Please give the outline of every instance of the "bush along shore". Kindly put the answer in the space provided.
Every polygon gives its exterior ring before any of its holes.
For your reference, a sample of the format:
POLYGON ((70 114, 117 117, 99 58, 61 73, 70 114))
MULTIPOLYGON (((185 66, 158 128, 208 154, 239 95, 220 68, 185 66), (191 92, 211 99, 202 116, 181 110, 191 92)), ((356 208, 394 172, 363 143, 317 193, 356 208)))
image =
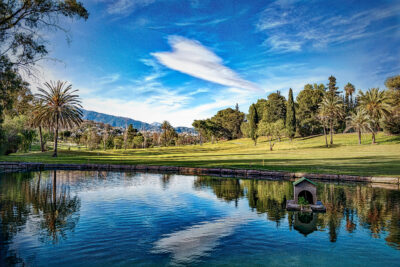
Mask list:
POLYGON ((400 185, 400 177, 384 177, 362 176, 344 175, 322 174, 295 172, 273 171, 242 169, 218 168, 179 167, 175 166, 136 165, 99 164, 64 164, 42 163, 20 162, 0 162, 0 172, 34 171, 47 170, 74 170, 109 171, 124 171, 147 172, 153 173, 164 172, 175 173, 189 175, 207 175, 227 177, 247 178, 256 179, 273 179, 292 180, 303 177, 316 180, 321 180, 343 182, 362 182, 383 183, 400 185))

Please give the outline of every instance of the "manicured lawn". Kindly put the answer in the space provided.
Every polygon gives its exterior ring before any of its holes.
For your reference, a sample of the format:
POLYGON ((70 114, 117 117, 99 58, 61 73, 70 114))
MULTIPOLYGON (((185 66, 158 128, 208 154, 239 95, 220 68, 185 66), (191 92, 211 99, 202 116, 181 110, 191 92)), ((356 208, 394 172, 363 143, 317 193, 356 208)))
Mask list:
POLYGON ((356 134, 339 134, 334 136, 334 146, 330 148, 325 148, 323 136, 307 138, 303 139, 299 138, 292 141, 286 140, 276 143, 273 151, 269 151, 269 146, 265 139, 261 138, 257 146, 254 146, 250 139, 242 139, 211 144, 176 147, 120 150, 104 150, 88 151, 84 149, 71 148, 71 150, 61 147, 58 158, 51 158, 51 152, 39 153, 41 152, 19 153, 0 157, 0 161, 15 161, 57 163, 89 163, 112 164, 136 164, 211 167, 245 168, 320 173, 327 173, 357 175, 386 176, 400 177, 400 136, 390 136, 380 133, 377 137, 378 144, 374 145, 370 144, 371 139, 370 135, 363 136, 363 144, 358 146, 356 134))

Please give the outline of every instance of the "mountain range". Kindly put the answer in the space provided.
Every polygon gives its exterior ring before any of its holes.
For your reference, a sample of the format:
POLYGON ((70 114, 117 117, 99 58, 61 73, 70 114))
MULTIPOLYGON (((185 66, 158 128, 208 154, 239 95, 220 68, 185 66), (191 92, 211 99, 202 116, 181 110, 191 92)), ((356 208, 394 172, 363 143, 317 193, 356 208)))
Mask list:
MULTIPOLYGON (((108 124, 114 127, 121 127, 123 128, 130 124, 135 128, 139 130, 152 131, 161 132, 161 123, 157 122, 151 123, 151 124, 144 122, 125 117, 116 116, 82 109, 83 115, 83 119, 108 124)), ((195 133, 194 128, 180 126, 178 127, 174 127, 177 132, 180 133, 186 132, 189 133, 195 133)))

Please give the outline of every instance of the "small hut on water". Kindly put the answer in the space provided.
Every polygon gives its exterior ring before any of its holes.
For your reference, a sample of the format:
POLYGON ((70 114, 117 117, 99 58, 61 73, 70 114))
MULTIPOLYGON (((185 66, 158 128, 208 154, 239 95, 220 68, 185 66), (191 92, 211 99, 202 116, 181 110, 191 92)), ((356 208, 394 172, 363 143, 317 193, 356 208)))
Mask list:
POLYGON ((301 210, 306 211, 312 211, 325 212, 326 210, 322 202, 317 200, 317 184, 314 182, 304 177, 294 182, 293 181, 294 191, 294 199, 287 201, 286 208, 288 210, 292 210, 297 211, 301 210), (299 203, 299 199, 302 199, 301 203, 299 203))

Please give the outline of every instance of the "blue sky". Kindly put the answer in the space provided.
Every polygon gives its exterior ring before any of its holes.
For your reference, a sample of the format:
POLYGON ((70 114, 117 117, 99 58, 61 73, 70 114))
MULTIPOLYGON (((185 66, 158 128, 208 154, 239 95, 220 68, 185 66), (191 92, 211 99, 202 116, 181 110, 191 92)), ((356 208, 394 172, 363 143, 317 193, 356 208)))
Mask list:
POLYGON ((80 92, 84 108, 114 115, 125 116, 151 123, 168 120, 175 126, 190 126, 194 119, 202 119, 212 116, 217 110, 239 104, 241 110, 247 112, 249 105, 260 98, 266 98, 269 93, 279 90, 286 96, 289 88, 293 88, 295 95, 307 83, 326 83, 330 75, 336 76, 340 89, 348 82, 363 90, 373 87, 384 87, 384 80, 389 76, 400 73, 400 1, 354 1, 348 0, 326 1, 306 1, 284 0, 273 1, 241 0, 115 0, 88 0, 83 2, 91 14, 87 21, 66 21, 70 42, 66 41, 65 34, 61 32, 47 32, 51 57, 57 59, 40 63, 41 78, 33 84, 52 79, 70 81, 80 92))

